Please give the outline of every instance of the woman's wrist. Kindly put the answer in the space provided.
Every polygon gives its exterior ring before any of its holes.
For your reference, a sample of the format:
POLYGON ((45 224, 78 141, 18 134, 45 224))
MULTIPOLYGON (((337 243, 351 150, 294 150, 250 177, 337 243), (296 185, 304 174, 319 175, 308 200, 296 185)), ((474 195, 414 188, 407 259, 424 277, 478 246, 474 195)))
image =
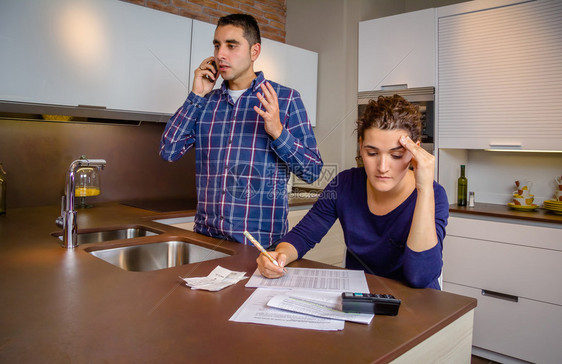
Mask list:
POLYGON ((278 254, 284 254, 287 260, 286 259, 286 264, 290 263, 298 258, 298 253, 296 249, 292 244, 286 242, 282 242, 277 245, 277 246, 275 250, 278 254))
POLYGON ((418 198, 427 198, 431 199, 434 198, 434 194, 433 183, 430 184, 432 185, 417 185, 416 187, 418 198))

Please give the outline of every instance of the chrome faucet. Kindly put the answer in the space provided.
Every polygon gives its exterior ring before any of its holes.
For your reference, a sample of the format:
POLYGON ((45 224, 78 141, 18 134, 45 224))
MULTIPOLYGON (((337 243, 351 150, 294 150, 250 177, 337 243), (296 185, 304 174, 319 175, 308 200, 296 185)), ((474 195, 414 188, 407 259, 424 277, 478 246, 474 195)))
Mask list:
POLYGON ((92 167, 104 168, 106 164, 105 159, 79 159, 74 161, 70 164, 66 178, 65 193, 61 200, 61 215, 56 220, 56 225, 63 229, 62 243, 62 247, 70 249, 77 247, 77 213, 74 208, 75 190, 75 173, 78 168, 91 166, 92 167))

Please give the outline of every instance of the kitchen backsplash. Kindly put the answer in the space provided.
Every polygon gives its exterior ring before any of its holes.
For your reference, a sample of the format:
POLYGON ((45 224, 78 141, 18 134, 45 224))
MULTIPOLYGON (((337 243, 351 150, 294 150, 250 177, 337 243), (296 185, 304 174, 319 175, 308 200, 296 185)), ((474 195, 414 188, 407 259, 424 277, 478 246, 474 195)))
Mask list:
POLYGON ((554 183, 554 177, 562 175, 562 153, 537 153, 503 152, 493 152, 478 150, 469 150, 466 171, 468 182, 468 190, 475 192, 477 202, 504 204, 511 202, 516 180, 533 181, 531 193, 535 195, 535 203, 542 204, 543 200, 553 199, 554 183))
POLYGON ((159 143, 165 124, 151 123, 143 123, 138 126, 99 124, 12 120, 0 120, 0 159, 9 175, 9 183, 7 200, 8 208, 53 205, 60 204, 60 199, 63 194, 66 174, 70 163, 84 154, 91 158, 101 158, 107 160, 107 166, 100 172, 101 182, 101 196, 88 198, 88 203, 142 199, 173 198, 195 198, 195 151, 190 151, 178 161, 173 163, 166 162, 159 157, 159 143))

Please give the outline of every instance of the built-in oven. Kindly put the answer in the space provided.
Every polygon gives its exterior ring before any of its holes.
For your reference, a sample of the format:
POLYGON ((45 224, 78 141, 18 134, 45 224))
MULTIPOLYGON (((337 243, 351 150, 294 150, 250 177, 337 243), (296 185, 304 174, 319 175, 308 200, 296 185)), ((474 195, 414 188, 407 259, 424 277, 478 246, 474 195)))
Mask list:
POLYGON ((412 104, 418 105, 421 113, 422 127, 422 133, 421 146, 430 153, 434 154, 435 125, 434 120, 434 111, 435 87, 408 88, 405 86, 398 85, 396 86, 391 86, 382 90, 363 92, 358 92, 358 117, 359 119, 362 115, 370 99, 376 99, 380 96, 390 96, 397 94, 403 97, 412 104))

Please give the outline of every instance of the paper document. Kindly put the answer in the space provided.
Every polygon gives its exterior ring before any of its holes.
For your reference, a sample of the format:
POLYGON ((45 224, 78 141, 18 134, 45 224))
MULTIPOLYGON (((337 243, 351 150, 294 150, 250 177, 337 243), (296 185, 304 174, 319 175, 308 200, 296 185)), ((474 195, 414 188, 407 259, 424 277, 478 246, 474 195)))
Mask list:
POLYGON ((248 287, 256 287, 273 288, 277 287, 288 288, 300 288, 316 290, 346 292, 369 292, 369 290, 364 272, 359 270, 329 269, 292 268, 286 268, 288 272, 285 276, 275 279, 264 278, 257 269, 245 286, 248 287))
POLYGON ((320 296, 313 293, 303 294, 296 294, 292 292, 284 294, 279 294, 273 297, 267 304, 269 307, 273 307, 293 312, 303 313, 308 315, 346 321, 368 324, 372 321, 374 314, 348 313, 341 311, 341 296, 340 292, 332 294, 332 296, 320 296))
POLYGON ((237 272, 229 270, 218 265, 207 277, 191 277, 187 278, 179 277, 192 289, 201 289, 211 291, 217 291, 227 287, 236 283, 243 279, 246 279, 245 272, 237 272))
POLYGON ((289 290, 258 288, 252 294, 235 313, 230 319, 230 321, 250 323, 264 324, 296 328, 320 330, 331 330, 329 331, 343 330, 345 321, 331 319, 291 312, 267 306, 267 303, 274 297, 288 292, 289 290))

